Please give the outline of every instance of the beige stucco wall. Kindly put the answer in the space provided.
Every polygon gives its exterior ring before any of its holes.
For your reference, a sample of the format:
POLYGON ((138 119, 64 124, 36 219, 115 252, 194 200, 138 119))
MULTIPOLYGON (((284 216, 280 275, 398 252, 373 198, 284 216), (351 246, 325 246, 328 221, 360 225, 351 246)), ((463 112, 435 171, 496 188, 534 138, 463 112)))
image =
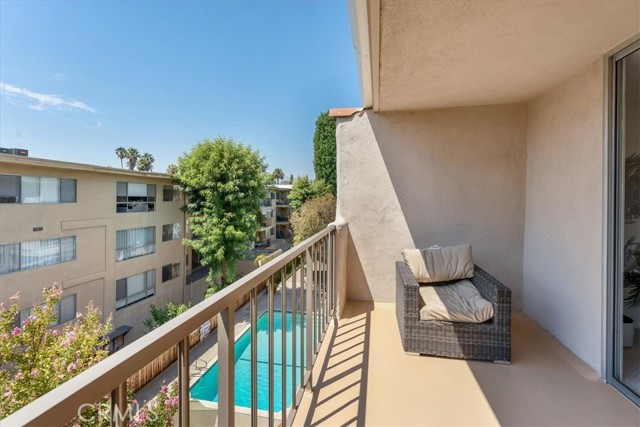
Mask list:
POLYGON ((401 260, 400 251, 404 248, 472 243, 475 261, 513 289, 514 307, 519 307, 521 298, 524 209, 526 122, 526 104, 507 105, 426 111, 417 113, 377 113, 367 111, 339 120, 337 131, 338 155, 338 217, 348 223, 346 284, 348 298, 389 302, 395 301, 395 260, 401 260))
POLYGON ((597 60, 575 74, 565 82, 529 103, 529 120, 527 150, 526 212, 524 250, 524 309, 526 313, 557 337, 583 360, 599 371, 601 367, 602 329, 602 283, 604 263, 602 249, 603 227, 603 155, 604 151, 603 122, 603 61, 597 60))
POLYGON ((150 304, 163 305, 169 301, 182 302, 184 297, 185 260, 184 251, 180 240, 162 242, 162 224, 181 223, 184 231, 184 214, 180 209, 183 202, 162 202, 162 186, 172 184, 169 177, 132 176, 101 172, 29 165, 8 162, 6 156, 0 164, 0 174, 7 174, 72 178, 77 180, 77 202, 54 204, 0 204, 0 244, 14 243, 66 236, 76 236, 76 260, 46 267, 0 275, 0 301, 8 303, 10 297, 20 291, 20 308, 27 308, 40 301, 42 288, 56 282, 61 283, 65 295, 75 293, 77 297, 77 310, 81 312, 90 300, 100 308, 105 317, 112 313, 114 327, 126 324, 135 327, 126 337, 128 342, 144 333, 141 321, 149 316, 150 304), (115 261, 116 230, 146 226, 156 226, 156 253, 119 262, 115 261), (156 184, 156 199, 155 212, 145 213, 116 213, 116 185, 117 181, 156 184), (156 268, 156 295, 115 312, 115 286, 116 280, 156 268), (181 275, 162 284, 162 265, 181 262, 181 275), (43 231, 34 232, 32 227, 43 227, 43 231))

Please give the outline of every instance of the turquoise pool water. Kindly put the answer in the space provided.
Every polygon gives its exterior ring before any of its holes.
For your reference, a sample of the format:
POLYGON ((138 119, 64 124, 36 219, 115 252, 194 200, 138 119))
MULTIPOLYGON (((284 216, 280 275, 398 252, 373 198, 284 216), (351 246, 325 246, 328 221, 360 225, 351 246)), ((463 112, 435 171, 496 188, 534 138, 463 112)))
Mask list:
MULTIPOLYGON (((235 405, 251 409, 251 332, 248 328, 235 342, 235 405)), ((267 411, 270 390, 268 364, 268 331, 269 323, 268 314, 264 313, 257 321, 257 368, 258 372, 257 385, 258 409, 267 411)), ((275 382, 274 405, 274 411, 279 412, 282 407, 282 337, 283 317, 281 311, 274 311, 274 378, 275 382)), ((214 402, 218 402, 218 366, 217 361, 191 388, 190 393, 193 398, 214 402)), ((292 402, 292 357, 293 317, 292 313, 287 312, 285 317, 286 337, 286 387, 287 391, 286 404, 288 408, 292 402)), ((296 380, 300 385, 300 348, 301 342, 300 325, 303 320, 302 315, 297 314, 295 331, 297 347, 296 352, 296 380)))

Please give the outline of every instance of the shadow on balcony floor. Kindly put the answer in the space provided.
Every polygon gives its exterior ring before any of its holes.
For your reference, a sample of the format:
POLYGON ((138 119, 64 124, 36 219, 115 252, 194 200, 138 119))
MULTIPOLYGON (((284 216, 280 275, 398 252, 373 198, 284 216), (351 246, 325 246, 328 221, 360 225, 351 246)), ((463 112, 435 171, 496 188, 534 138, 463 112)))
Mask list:
POLYGON ((293 425, 317 426, 366 425, 367 394, 371 313, 374 304, 361 303, 356 305, 351 304, 346 307, 339 328, 331 328, 323 343, 323 348, 331 349, 330 354, 323 350, 319 355, 314 370, 314 388, 317 392, 312 394, 306 393, 293 425))
POLYGON ((497 365, 487 362, 468 361, 422 356, 406 356, 402 349, 393 304, 377 304, 349 301, 338 328, 329 332, 314 368, 315 393, 305 393, 293 425, 318 426, 399 426, 403 425, 424 426, 560 426, 635 426, 640 425, 640 410, 599 378, 597 373, 577 358, 554 338, 523 314, 515 313, 513 317, 513 365, 497 365))

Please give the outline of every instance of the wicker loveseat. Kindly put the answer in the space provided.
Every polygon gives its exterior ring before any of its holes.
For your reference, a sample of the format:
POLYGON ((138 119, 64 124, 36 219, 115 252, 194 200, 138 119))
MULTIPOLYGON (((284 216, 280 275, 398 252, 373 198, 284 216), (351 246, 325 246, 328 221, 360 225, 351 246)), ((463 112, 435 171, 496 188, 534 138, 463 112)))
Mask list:
POLYGON ((473 276, 470 280, 484 298, 494 305, 494 317, 483 323, 466 323, 428 320, 420 320, 420 304, 419 285, 411 270, 405 263, 400 261, 396 263, 396 314, 404 350, 408 353, 441 356, 455 358, 489 360, 498 363, 511 363, 511 290, 476 265, 473 276))

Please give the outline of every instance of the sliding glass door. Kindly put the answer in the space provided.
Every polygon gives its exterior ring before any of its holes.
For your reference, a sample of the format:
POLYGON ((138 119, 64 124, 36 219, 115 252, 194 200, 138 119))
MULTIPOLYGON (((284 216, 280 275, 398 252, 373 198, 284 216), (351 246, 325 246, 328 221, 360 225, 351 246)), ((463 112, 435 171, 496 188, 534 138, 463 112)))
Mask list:
POLYGON ((613 94, 612 110, 613 162, 614 223, 611 231, 613 235, 612 289, 610 293, 612 314, 612 323, 609 355, 612 382, 633 400, 640 403, 640 43, 636 43, 614 57, 612 66, 613 94))

